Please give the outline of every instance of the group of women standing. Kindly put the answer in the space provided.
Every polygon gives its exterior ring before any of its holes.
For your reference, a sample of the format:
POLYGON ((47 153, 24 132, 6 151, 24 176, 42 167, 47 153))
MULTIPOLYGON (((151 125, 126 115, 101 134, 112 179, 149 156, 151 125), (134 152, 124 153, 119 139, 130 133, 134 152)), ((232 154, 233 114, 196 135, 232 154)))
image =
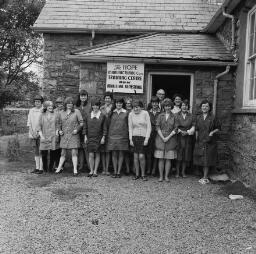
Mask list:
POLYGON ((31 109, 28 124, 30 131, 34 130, 35 135, 31 137, 32 143, 37 145, 42 159, 42 167, 35 156, 37 168, 33 172, 38 173, 55 170, 56 174, 62 173, 67 151, 71 149, 74 177, 85 167, 85 159, 89 172, 88 177, 97 177, 100 160, 102 164, 102 174, 110 175, 109 169, 110 157, 112 157, 113 173, 112 178, 120 178, 123 165, 125 161, 126 173, 132 169, 135 174, 134 181, 140 178, 144 181, 148 180, 146 174, 155 174, 157 166, 159 170, 159 181, 168 181, 172 164, 176 166, 176 177, 182 176, 186 177, 186 167, 192 164, 203 167, 203 177, 199 182, 204 184, 209 182, 208 178, 209 166, 216 166, 216 134, 221 128, 211 112, 211 104, 205 99, 200 106, 201 114, 194 116, 189 112, 189 100, 182 100, 181 95, 175 95, 173 99, 174 103, 168 98, 160 103, 158 98, 153 95, 149 108, 145 110, 142 101, 134 101, 130 98, 126 99, 120 98, 113 100, 112 94, 107 92, 104 96, 104 104, 102 105, 99 99, 88 100, 88 91, 81 90, 76 104, 69 96, 63 103, 59 97, 56 101, 57 108, 55 110, 51 101, 46 101, 42 110, 38 110, 41 106, 42 98, 35 98, 35 108, 31 109), (35 110, 38 114, 38 122, 32 124, 31 115, 35 110), (47 163, 48 150, 50 150, 50 164, 47 163))

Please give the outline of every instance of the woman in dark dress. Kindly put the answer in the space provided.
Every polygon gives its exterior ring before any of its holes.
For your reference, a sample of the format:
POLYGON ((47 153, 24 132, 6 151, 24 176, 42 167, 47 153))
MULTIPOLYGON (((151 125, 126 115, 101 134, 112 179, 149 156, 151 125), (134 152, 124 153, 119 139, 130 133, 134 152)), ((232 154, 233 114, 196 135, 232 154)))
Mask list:
MULTIPOLYGON (((112 93, 108 92, 106 92, 104 96, 104 100, 105 104, 100 107, 101 112, 106 116, 107 125, 109 128, 109 118, 112 112, 113 108, 113 97, 112 93)), ((106 138, 105 143, 105 144, 103 147, 102 145, 101 158, 103 169, 102 175, 103 174, 109 175, 109 169, 110 153, 107 149, 107 144, 108 142, 106 138)))
POLYGON ((87 148, 89 153, 90 172, 88 176, 91 177, 91 176, 98 177, 97 172, 100 161, 100 149, 101 145, 105 144, 105 138, 107 134, 107 126, 106 117, 100 110, 100 100, 95 100, 91 101, 92 109, 92 110, 90 114, 84 120, 84 126, 83 130, 84 138, 84 143, 87 144, 87 148))
POLYGON ((113 111, 109 120, 110 121, 109 126, 108 133, 108 137, 107 150, 112 152, 112 161, 114 169, 114 173, 112 177, 116 178, 120 178, 121 176, 120 174, 124 158, 124 152, 129 150, 129 145, 128 122, 128 114, 126 110, 124 108, 124 100, 122 99, 117 99, 115 103, 115 108, 113 111))
POLYGON ((147 172, 148 176, 150 174, 155 175, 156 171, 157 164, 157 160, 158 159, 154 158, 155 144, 155 139, 157 134, 156 127, 156 120, 158 116, 161 112, 161 110, 159 106, 159 98, 156 96, 152 96, 150 103, 150 104, 152 108, 148 110, 149 116, 150 116, 151 126, 151 134, 150 136, 148 145, 146 149, 147 150, 146 154, 147 162, 147 172), (152 163, 152 158, 153 160, 153 166, 152 163), (151 171, 152 169, 152 173, 151 171))
POLYGON ((186 168, 192 160, 193 154, 192 149, 193 141, 193 137, 195 130, 195 124, 194 119, 192 115, 189 111, 189 102, 188 100, 184 100, 181 104, 181 111, 176 115, 177 121, 178 134, 177 137, 178 142, 177 151, 176 177, 179 177, 180 169, 181 166, 182 170, 182 177, 186 177, 186 173, 185 172, 186 168))
MULTIPOLYGON (((76 104, 76 108, 79 109, 82 115, 83 119, 86 119, 89 114, 90 114, 91 110, 91 105, 89 101, 89 96, 87 91, 85 90, 81 90, 79 93, 76 104)), ((79 134, 80 136, 81 146, 78 150, 79 166, 79 171, 83 171, 85 163, 85 159, 88 168, 89 170, 89 156, 88 152, 87 147, 84 142, 84 137, 82 129, 79 134)))
POLYGON ((202 113, 201 115, 197 116, 196 121, 196 141, 194 151, 193 161, 194 165, 201 166, 203 167, 203 178, 198 181, 203 184, 209 183, 208 176, 209 171, 209 167, 216 166, 217 160, 217 138, 216 134, 220 129, 220 123, 216 120, 215 116, 211 114, 211 103, 207 100, 203 100, 200 105, 202 113))

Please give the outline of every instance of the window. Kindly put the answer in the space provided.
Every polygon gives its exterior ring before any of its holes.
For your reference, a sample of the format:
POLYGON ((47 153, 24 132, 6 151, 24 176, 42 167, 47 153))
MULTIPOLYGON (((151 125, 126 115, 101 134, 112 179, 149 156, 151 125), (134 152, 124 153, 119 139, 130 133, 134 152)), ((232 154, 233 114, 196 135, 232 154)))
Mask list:
POLYGON ((254 6, 250 11, 248 14, 247 28, 246 59, 245 57, 246 62, 245 87, 244 106, 249 107, 256 106, 256 6, 254 6))

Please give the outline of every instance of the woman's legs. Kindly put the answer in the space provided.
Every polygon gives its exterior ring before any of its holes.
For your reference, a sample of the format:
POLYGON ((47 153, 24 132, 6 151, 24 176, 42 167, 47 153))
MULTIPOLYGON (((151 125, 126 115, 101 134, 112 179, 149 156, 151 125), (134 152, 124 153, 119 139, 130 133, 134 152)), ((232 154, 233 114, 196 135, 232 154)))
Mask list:
POLYGON ((123 151, 119 151, 118 154, 118 169, 117 173, 119 176, 121 171, 124 158, 124 152, 123 151))
POLYGON ((95 155, 94 157, 95 154, 92 152, 89 153, 89 158, 90 172, 89 174, 92 175, 94 170, 94 166, 95 162, 94 159, 95 155))
POLYGON ((165 180, 168 181, 169 181, 169 174, 171 167, 171 160, 170 159, 166 159, 165 162, 165 180))
POLYGON ((94 170, 93 174, 96 175, 97 175, 97 172, 100 161, 100 152, 97 152, 96 151, 95 156, 94 170))
POLYGON ((186 177, 186 171, 185 173, 187 164, 184 160, 182 163, 182 177, 186 177))
POLYGON ((139 154, 138 153, 134 153, 134 165, 136 177, 140 176, 139 175, 139 165, 140 167, 139 162, 139 154))
POLYGON ((158 159, 158 163, 159 173, 159 181, 163 181, 163 177, 164 165, 164 159, 158 159))
POLYGON ((65 161, 66 155, 66 149, 62 149, 61 152, 61 156, 59 162, 59 164, 55 172, 56 173, 60 172, 63 168, 63 165, 65 161))
POLYGON ((101 159, 103 171, 104 175, 106 172, 106 153, 104 152, 99 153, 101 154, 101 159))
POLYGON ((146 161, 147 169, 147 175, 150 175, 151 174, 152 166, 152 159, 153 155, 150 151, 146 156, 146 159, 147 163, 146 161))
POLYGON ((125 152, 124 158, 125 160, 126 169, 126 173, 129 174, 130 172, 130 152, 125 152))
POLYGON ((157 164, 157 160, 159 159, 155 158, 154 158, 153 162, 153 166, 152 173, 151 173, 154 177, 156 173, 157 164))
POLYGON ((209 166, 208 168, 208 166, 204 166, 203 169, 203 177, 204 179, 208 179, 209 166))
POLYGON ((112 160, 114 171, 114 175, 118 174, 117 173, 118 161, 117 163, 118 158, 117 160, 117 153, 119 152, 115 151, 112 151, 112 160))
POLYGON ((141 171, 141 176, 144 177, 145 177, 145 169, 146 165, 145 154, 141 153, 139 155, 139 159, 141 171))
POLYGON ((73 169, 73 173, 76 174, 77 174, 78 159, 78 149, 72 149, 72 155, 73 169))
MULTIPOLYGON (((41 152, 43 167, 43 169, 46 173, 48 170, 48 150, 42 150, 39 152, 41 152)), ((51 158, 50 159, 51 161, 51 158)))
POLYGON ((181 162, 180 160, 177 160, 176 167, 176 173, 175 177, 178 178, 180 174, 180 170, 181 162))
POLYGON ((85 162, 85 157, 84 150, 83 148, 79 148, 78 151, 78 159, 79 163, 78 161, 79 167, 79 172, 83 171, 85 162))

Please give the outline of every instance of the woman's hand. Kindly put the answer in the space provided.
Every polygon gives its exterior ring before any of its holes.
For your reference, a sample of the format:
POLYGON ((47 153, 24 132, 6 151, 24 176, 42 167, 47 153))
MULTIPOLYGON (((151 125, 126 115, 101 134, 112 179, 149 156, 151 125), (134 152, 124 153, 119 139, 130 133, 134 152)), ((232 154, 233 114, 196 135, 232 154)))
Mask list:
POLYGON ((59 136, 60 134, 61 136, 65 134, 64 133, 61 129, 59 132, 59 136))
POLYGON ((134 147, 134 144, 132 140, 130 140, 130 145, 134 147))
POLYGON ((88 141, 86 134, 84 137, 84 143, 86 144, 88 141))
POLYGON ((148 139, 145 139, 144 142, 144 146, 147 146, 148 144, 148 139))
POLYGON ((75 135, 79 132, 75 129, 76 130, 73 130, 72 134, 75 135))
POLYGON ((100 144, 105 144, 105 136, 103 136, 101 140, 100 144))

